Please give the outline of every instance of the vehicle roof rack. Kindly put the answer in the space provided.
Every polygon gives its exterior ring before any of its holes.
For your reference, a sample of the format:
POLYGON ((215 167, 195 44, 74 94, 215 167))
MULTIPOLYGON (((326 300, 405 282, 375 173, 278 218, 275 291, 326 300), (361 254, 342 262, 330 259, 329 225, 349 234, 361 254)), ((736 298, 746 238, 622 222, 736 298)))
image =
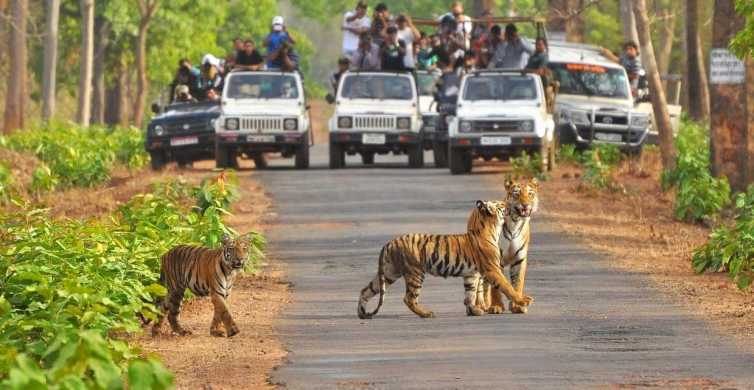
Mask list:
POLYGON ((352 70, 348 69, 347 73, 352 73, 356 74, 367 73, 390 74, 399 75, 412 75, 412 71, 404 70, 352 70))
POLYGON ((516 68, 492 68, 488 69, 482 69, 476 70, 472 72, 474 75, 478 75, 488 73, 517 73, 522 75, 531 74, 524 69, 516 68))

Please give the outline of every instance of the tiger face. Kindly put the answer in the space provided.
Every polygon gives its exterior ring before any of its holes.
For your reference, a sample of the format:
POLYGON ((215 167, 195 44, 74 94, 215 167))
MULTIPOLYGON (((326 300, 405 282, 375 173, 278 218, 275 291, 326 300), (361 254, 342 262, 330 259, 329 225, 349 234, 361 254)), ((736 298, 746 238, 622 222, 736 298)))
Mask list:
POLYGON ((535 177, 527 181, 517 181, 510 179, 506 181, 505 186, 507 194, 507 204, 511 214, 518 217, 529 218, 538 208, 538 182, 535 177))
POLYGON ((228 266, 235 270, 243 269, 248 256, 248 247, 249 245, 247 241, 241 237, 233 239, 227 234, 223 236, 222 244, 223 256, 222 261, 228 266))
POLYGON ((478 200, 476 203, 476 207, 472 212, 467 225, 467 230, 470 232, 474 231, 478 233, 485 232, 492 234, 501 228, 507 213, 507 206, 505 202, 493 201, 486 201, 478 200))
POLYGON ((506 203, 501 201, 486 201, 478 200, 476 205, 479 212, 486 216, 494 218, 502 221, 506 215, 507 209, 506 203))

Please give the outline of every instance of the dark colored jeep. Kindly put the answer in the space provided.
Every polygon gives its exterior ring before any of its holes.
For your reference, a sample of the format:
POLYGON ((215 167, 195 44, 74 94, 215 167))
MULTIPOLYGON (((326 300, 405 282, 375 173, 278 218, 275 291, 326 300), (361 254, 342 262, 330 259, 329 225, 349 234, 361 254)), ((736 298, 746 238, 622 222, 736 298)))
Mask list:
POLYGON ((220 104, 217 100, 194 103, 174 103, 167 106, 162 113, 156 105, 152 107, 157 114, 148 125, 145 147, 151 158, 152 169, 158 170, 164 167, 168 162, 175 161, 182 167, 189 165, 195 161, 214 158, 215 142, 215 134, 214 123, 220 114, 220 104))

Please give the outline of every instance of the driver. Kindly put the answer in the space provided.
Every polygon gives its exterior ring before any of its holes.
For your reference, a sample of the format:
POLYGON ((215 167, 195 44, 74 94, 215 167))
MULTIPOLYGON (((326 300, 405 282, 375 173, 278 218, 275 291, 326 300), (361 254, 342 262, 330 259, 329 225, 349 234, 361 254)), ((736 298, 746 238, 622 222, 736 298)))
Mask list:
POLYGON ((286 81, 282 83, 281 88, 280 97, 288 99, 295 98, 295 92, 293 88, 292 84, 290 81, 286 81))
POLYGON ((623 46, 623 53, 618 57, 613 52, 606 48, 602 48, 602 54, 610 60, 619 64, 626 70, 632 89, 635 90, 638 88, 638 80, 641 75, 643 68, 639 55, 639 49, 637 43, 633 41, 626 41, 623 46))

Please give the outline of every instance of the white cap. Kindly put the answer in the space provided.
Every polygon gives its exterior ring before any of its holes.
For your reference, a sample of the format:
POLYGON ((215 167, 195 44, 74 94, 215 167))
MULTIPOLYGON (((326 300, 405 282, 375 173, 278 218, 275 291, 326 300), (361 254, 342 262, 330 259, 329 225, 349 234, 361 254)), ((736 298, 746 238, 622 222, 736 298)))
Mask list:
POLYGON ((211 65, 216 66, 216 67, 220 65, 220 61, 218 58, 211 54, 207 54, 202 58, 202 63, 203 65, 208 63, 211 65))
POLYGON ((278 25, 284 25, 284 18, 281 16, 274 16, 272 20, 272 24, 273 26, 278 25))

